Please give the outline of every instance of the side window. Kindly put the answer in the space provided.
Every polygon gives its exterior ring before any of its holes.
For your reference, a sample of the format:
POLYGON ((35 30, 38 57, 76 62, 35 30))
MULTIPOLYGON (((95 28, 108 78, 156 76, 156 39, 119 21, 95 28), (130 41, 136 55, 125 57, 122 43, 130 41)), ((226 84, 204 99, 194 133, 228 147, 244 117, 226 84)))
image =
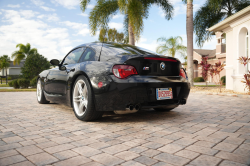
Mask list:
POLYGON ((85 47, 82 47, 74 50, 70 53, 68 55, 65 59, 63 63, 64 64, 73 64, 77 63, 82 54, 85 49, 85 47))
POLYGON ((88 48, 87 48, 82 56, 80 60, 80 62, 89 61, 95 61, 95 53, 92 49, 88 48))

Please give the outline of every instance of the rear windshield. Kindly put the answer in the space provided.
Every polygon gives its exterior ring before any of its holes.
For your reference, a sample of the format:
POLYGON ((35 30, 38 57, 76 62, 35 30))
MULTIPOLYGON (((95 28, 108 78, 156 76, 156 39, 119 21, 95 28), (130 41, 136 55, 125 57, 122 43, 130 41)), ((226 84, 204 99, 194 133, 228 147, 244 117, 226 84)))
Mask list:
POLYGON ((110 43, 106 43, 103 45, 102 52, 103 53, 107 55, 160 55, 154 52, 140 47, 128 45, 126 44, 110 43))

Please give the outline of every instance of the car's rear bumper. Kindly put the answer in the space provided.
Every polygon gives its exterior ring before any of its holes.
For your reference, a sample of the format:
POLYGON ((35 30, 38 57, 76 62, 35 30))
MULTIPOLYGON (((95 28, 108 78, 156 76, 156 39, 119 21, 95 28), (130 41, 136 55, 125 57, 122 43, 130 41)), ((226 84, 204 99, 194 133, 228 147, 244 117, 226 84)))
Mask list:
MULTIPOLYGON (((97 111, 105 111, 124 110, 130 105, 139 105, 142 107, 158 107, 170 105, 179 105, 181 100, 187 100, 190 90, 190 84, 186 81, 182 79, 178 78, 159 77, 135 76, 128 79, 121 80, 113 76, 107 76, 111 78, 109 78, 104 81, 104 87, 100 88, 93 86, 95 97, 95 104, 97 111), (173 99, 159 100, 156 99, 156 88, 172 88, 173 95, 173 99)), ((91 80, 92 85, 98 82, 94 83, 91 80)), ((98 80, 104 80, 102 79, 95 79, 98 80)))

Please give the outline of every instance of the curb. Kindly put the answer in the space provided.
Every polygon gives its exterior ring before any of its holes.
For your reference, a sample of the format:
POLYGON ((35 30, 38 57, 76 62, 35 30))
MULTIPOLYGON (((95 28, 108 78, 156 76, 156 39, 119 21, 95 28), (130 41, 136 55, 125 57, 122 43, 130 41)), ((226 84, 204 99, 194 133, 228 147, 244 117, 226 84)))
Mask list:
POLYGON ((211 93, 207 92, 189 92, 192 93, 202 94, 209 95, 213 95, 226 96, 233 97, 246 98, 250 98, 250 95, 249 95, 245 94, 247 95, 241 94, 237 94, 223 93, 219 93, 215 92, 211 93))

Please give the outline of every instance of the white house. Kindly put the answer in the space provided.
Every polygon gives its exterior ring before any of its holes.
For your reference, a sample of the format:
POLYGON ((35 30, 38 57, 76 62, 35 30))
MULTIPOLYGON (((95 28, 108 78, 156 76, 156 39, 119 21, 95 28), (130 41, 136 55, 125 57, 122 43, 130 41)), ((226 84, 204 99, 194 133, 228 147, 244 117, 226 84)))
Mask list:
MULTIPOLYGON (((225 65, 226 73, 226 88, 229 89, 233 90, 237 92, 244 92, 245 83, 244 85, 242 82, 244 73, 246 72, 244 65, 240 64, 238 60, 240 56, 245 56, 246 58, 249 54, 249 50, 250 46, 248 35, 250 31, 250 6, 238 12, 226 19, 210 28, 209 27, 209 31, 212 31, 216 33, 214 34, 221 33, 226 33, 226 45, 227 43, 226 50, 226 67, 225 65)), ((250 65, 249 63, 248 68, 250 71, 250 65)))
MULTIPOLYGON (((18 66, 18 64, 14 65, 12 60, 10 63, 10 67, 8 68, 7 69, 7 75, 10 76, 17 76, 21 74, 21 67, 23 67, 24 61, 23 59, 18 66)), ((3 70, 0 70, 0 76, 6 76, 6 72, 5 69, 1 69, 3 70)))

